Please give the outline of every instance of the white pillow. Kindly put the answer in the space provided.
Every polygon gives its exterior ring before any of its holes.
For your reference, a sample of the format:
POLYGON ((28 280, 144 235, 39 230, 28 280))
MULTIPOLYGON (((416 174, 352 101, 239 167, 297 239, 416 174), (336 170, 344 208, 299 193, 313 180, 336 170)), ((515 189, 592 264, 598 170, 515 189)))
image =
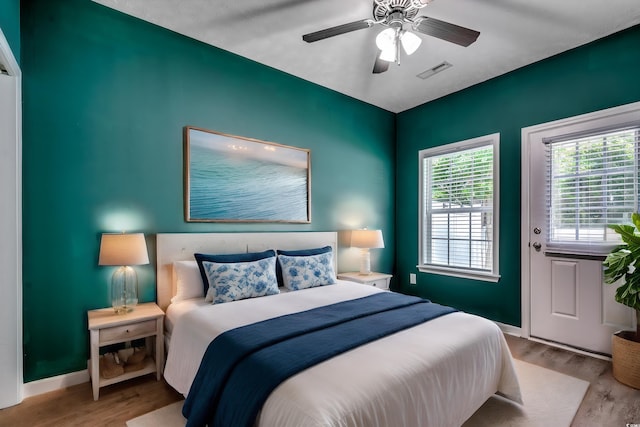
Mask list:
POLYGON ((195 261, 175 261, 173 264, 173 272, 176 285, 176 294, 171 300, 172 303, 195 298, 203 298, 203 286, 202 279, 197 262, 195 261))

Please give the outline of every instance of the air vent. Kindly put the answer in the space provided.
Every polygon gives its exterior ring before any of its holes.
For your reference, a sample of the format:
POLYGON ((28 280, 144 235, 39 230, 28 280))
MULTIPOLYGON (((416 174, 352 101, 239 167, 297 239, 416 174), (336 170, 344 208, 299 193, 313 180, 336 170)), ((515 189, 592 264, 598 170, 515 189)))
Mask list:
POLYGON ((417 75, 417 77, 423 79, 423 80, 428 78, 453 66, 452 65, 452 64, 446 61, 443 62, 417 75))

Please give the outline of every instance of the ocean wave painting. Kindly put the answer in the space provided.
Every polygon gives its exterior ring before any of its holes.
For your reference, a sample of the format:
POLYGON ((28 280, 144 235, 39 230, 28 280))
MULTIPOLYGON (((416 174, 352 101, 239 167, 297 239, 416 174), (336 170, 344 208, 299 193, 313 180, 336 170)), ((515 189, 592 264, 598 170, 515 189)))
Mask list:
POLYGON ((309 180, 310 176, 309 161, 309 150, 252 140, 188 127, 185 131, 187 182, 188 197, 186 201, 186 221, 299 222, 310 222, 309 180))

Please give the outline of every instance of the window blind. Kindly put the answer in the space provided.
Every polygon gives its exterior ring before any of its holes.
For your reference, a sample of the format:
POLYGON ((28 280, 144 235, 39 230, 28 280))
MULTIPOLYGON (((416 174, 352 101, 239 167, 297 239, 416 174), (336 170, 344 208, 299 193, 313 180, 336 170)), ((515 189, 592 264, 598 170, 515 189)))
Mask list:
POLYGON ((425 189, 423 203, 425 225, 423 263, 426 264, 489 271, 493 269, 493 150, 493 144, 423 158, 423 185, 425 189))
POLYGON ((605 244, 618 242, 620 237, 606 226, 610 224, 630 221, 630 214, 638 210, 638 148, 640 140, 640 126, 626 129, 613 130, 566 140, 547 141, 546 150, 546 191, 548 238, 548 244, 567 243, 605 244))

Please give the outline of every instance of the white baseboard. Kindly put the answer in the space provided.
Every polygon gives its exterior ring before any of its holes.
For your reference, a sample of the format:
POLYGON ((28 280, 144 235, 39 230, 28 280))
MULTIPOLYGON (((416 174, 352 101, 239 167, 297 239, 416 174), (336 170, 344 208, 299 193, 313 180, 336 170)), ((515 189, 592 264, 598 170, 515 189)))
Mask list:
POLYGON ((23 387, 23 398, 26 398, 53 391, 84 383, 90 381, 88 370, 84 370, 70 373, 25 383, 23 387))
POLYGON ((522 329, 519 327, 517 327, 499 322, 493 322, 496 323, 499 327, 503 333, 518 337, 522 337, 522 329))

